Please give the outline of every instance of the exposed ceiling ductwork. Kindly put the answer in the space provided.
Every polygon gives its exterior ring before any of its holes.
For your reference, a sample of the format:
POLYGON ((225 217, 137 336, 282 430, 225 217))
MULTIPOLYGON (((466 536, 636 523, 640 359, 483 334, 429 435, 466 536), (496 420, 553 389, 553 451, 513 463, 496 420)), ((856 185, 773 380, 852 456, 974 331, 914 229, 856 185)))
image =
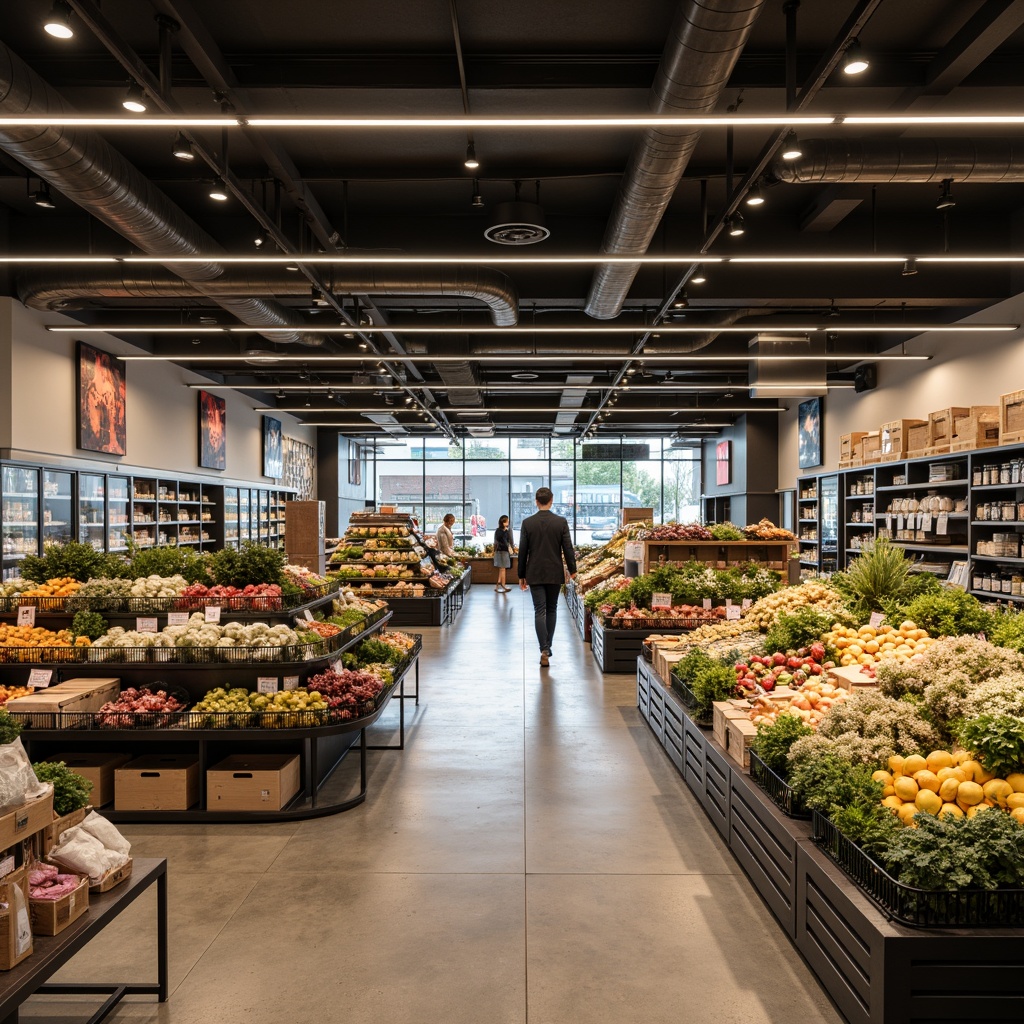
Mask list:
MULTIPOLYGON (((157 256, 198 256, 222 251, 220 246, 151 182, 95 132, 53 126, 20 128, 8 126, 0 130, 0 147, 56 189, 147 254, 157 256)), ((0 112, 6 115, 57 116, 73 112, 60 94, 30 68, 4 44, 0 42, 0 112)), ((271 300, 254 297, 217 300, 219 305, 245 323, 301 327, 301 317, 271 300)), ((206 285, 220 275, 224 269, 215 262, 181 266, 176 274, 189 281, 196 294, 207 294, 206 285)), ((323 338, 298 330, 291 336, 275 336, 275 340, 321 346, 323 338)))
MULTIPOLYGON (((762 7, 764 0, 687 0, 679 6, 651 91, 649 105, 654 114, 711 112, 716 105, 762 7)), ((601 252, 611 255, 644 255, 700 138, 700 129, 646 129, 634 148, 606 230, 601 252)), ((589 316, 610 320, 619 314, 640 265, 636 264, 601 265, 595 271, 585 308, 589 316)))
POLYGON ((953 138, 838 138, 801 140, 802 157, 791 161, 778 159, 772 166, 771 172, 778 181, 790 183, 833 182, 888 183, 892 182, 923 183, 952 179, 957 182, 1014 182, 1024 180, 1024 139, 953 138))
MULTIPOLYGON (((309 297, 309 283, 303 276, 278 265, 269 268, 233 267, 200 286, 156 265, 122 265, 114 267, 27 268, 18 275, 19 298, 27 306, 39 309, 70 309, 92 298, 111 299, 151 298, 188 298, 201 294, 218 300, 270 294, 309 297)), ((488 306, 495 326, 514 326, 518 319, 518 296, 513 283, 505 274, 487 268, 439 266, 425 272, 414 267, 355 269, 347 267, 324 274, 330 290, 339 295, 450 296, 479 301, 488 306)))

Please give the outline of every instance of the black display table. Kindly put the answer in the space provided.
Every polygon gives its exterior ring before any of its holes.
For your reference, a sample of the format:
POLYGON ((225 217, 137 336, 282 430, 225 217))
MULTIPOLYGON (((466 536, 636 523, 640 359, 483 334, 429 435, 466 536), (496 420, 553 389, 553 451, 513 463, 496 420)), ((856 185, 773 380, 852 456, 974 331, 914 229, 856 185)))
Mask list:
POLYGON ((107 997, 99 1008, 88 1020, 88 1024, 99 1024, 126 995, 156 995, 160 1003, 168 1000, 168 966, 167 863, 165 859, 139 858, 134 860, 132 875, 128 880, 106 893, 90 896, 89 910, 56 936, 35 936, 33 954, 12 970, 0 974, 0 1024, 17 1024, 21 1004, 34 993, 100 995, 107 997), (157 886, 157 979, 156 983, 47 984, 48 980, 109 923, 125 910, 155 882, 157 886))

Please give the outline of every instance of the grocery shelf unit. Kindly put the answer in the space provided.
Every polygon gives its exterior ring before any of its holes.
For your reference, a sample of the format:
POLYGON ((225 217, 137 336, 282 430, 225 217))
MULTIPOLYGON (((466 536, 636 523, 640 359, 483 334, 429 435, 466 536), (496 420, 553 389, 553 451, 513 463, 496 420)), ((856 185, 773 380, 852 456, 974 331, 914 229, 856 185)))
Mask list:
POLYGON ((802 575, 812 575, 817 573, 820 560, 819 490, 817 477, 805 477, 798 480, 797 499, 797 516, 796 531, 798 539, 799 561, 802 575))
MULTIPOLYGON (((201 781, 199 806, 184 810, 118 811, 108 808, 102 812, 114 822, 229 822, 299 820, 339 813, 364 801, 367 790, 366 755, 370 749, 404 749, 406 700, 419 698, 419 641, 416 647, 378 700, 373 712, 353 720, 288 727, 193 727, 186 711, 178 724, 166 727, 98 728, 92 724, 93 716, 67 715, 70 727, 42 728, 29 722, 20 734, 31 758, 41 759, 75 747, 112 753, 196 755, 201 781), (284 753, 300 755, 302 788, 285 809, 254 812, 214 811, 206 808, 206 770, 231 753, 253 754, 284 753), (358 791, 347 799, 321 802, 318 795, 351 748, 359 744, 360 782, 358 791), (379 719, 393 698, 399 705, 399 745, 376 747, 367 743, 366 729, 379 719), (412 672, 416 683, 412 692, 406 693, 405 681, 412 672)), ((20 663, 0 667, 0 680, 23 686, 31 669, 54 669, 54 679, 82 677, 118 677, 123 685, 177 687, 186 690, 192 703, 217 686, 255 689, 259 677, 298 677, 298 685, 335 664, 342 654, 390 622, 390 613, 369 624, 327 655, 299 662, 211 662, 207 664, 99 661, 76 663, 20 663)), ((257 614, 262 621, 290 619, 292 612, 257 614)), ((337 595, 333 593, 311 604, 328 602, 337 595)))
POLYGON ((241 487, 226 485, 222 489, 224 532, 224 542, 222 546, 237 548, 249 541, 281 549, 285 547, 285 501, 294 497, 293 493, 285 490, 241 487))
POLYGON ((769 568, 785 573, 794 544, 793 540, 750 540, 730 541, 708 540, 645 540, 641 572, 649 572, 660 564, 667 563, 696 561, 720 569, 752 562, 762 563, 769 568))
POLYGON ((640 713, 791 942, 850 1024, 906 1024, 910 1021, 965 1020, 1020 1021, 1024 987, 1012 973, 1024 957, 1024 928, 912 928, 890 921, 869 898, 813 841, 811 822, 786 817, 705 728, 695 725, 673 691, 645 660, 637 660, 637 701, 640 713))
POLYGON ((469 567, 462 576, 451 580, 443 588, 431 586, 429 580, 439 567, 437 552, 428 546, 408 514, 352 513, 346 534, 339 544, 339 550, 362 547, 362 557, 341 557, 336 552, 328 569, 364 572, 368 575, 344 577, 340 582, 356 591, 368 587, 374 596, 383 597, 391 608, 396 626, 440 626, 452 622, 462 607, 465 593, 471 583, 472 571, 469 567), (393 571, 391 576, 375 574, 393 571))
MULTIPOLYGON (((920 563, 918 568, 947 578, 952 570, 962 570, 968 589, 979 597, 1024 604, 1024 445, 1007 445, 914 458, 900 457, 895 460, 848 469, 835 474, 841 482, 841 568, 858 555, 861 545, 874 537, 888 535, 920 563), (936 504, 935 498, 941 501, 942 511, 921 511, 921 501, 936 504)), ((822 477, 801 478, 797 487, 816 485, 822 477)))

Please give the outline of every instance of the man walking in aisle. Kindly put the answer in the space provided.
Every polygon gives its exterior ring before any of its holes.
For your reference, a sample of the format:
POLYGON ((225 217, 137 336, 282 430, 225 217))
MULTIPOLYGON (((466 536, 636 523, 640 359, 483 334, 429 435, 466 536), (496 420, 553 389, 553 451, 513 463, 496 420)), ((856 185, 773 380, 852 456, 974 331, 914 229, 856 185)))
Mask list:
POLYGON ((566 519, 551 512, 553 493, 549 487, 541 487, 534 493, 538 512, 526 519, 521 523, 518 562, 518 572, 521 590, 530 589, 535 611, 535 627, 540 649, 540 665, 547 668, 551 654, 551 645, 556 624, 558 600, 562 584, 576 576, 575 555, 566 519))

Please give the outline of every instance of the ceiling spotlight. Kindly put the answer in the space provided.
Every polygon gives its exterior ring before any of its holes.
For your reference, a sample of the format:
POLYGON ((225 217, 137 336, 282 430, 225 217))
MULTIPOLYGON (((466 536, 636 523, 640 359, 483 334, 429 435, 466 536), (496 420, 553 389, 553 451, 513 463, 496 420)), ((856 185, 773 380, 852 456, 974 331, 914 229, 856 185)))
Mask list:
POLYGON ((305 407, 308 408, 311 406, 311 401, 309 397, 307 397, 305 403, 305 407))
POLYGON ((45 209, 55 209, 57 205, 53 202, 48 185, 42 181, 40 189, 35 191, 30 194, 30 200, 36 206, 45 209))
POLYGON ((368 343, 365 341, 360 341, 358 345, 359 349, 364 351, 368 350, 368 343))
POLYGON ((848 46, 845 52, 842 65, 843 72, 848 75, 854 75, 861 74, 869 68, 870 63, 863 51, 858 39, 854 39, 848 46))
POLYGON ((74 32, 70 25, 71 9, 66 0, 55 0, 51 13, 47 17, 43 25, 44 31, 55 38, 64 39, 73 38, 74 32))
POLYGON ((412 404, 413 400, 413 398, 411 395, 407 395, 405 399, 404 400, 404 404, 408 405, 412 404))
POLYGON ((636 373, 636 369, 633 365, 626 369, 626 376, 632 376, 636 373))
POLYGON ((834 300, 825 314, 826 318, 837 318, 840 316, 840 312, 834 300))
POLYGON ((220 202, 224 202, 228 200, 229 196, 225 186, 219 181, 212 184, 208 193, 210 199, 220 202))
POLYGON ((672 305, 674 309, 686 309, 689 305, 689 300, 685 289, 678 294, 672 305))
POLYGON ((296 272, 300 271, 299 265, 294 263, 290 263, 285 265, 285 269, 289 271, 296 272))
POLYGON ((145 94, 141 86, 135 82, 131 82, 125 98, 122 102, 122 106, 127 110, 136 113, 144 113, 147 109, 147 105, 145 101, 145 94))
POLYGON ((279 388, 276 394, 276 398, 281 399, 285 399, 287 396, 283 389, 279 387, 279 388))
POLYGON ((254 246, 258 249, 262 247, 267 240, 267 235, 265 231, 259 231, 253 240, 254 246))
POLYGON ((471 141, 467 147, 464 165, 468 170, 475 170, 479 168, 480 164, 476 157, 475 146, 471 141))
POLYGON ((742 215, 737 212, 726 218, 725 223, 726 230, 731 237, 739 237, 745 234, 745 224, 742 215))
POLYGON ((172 145, 172 155, 177 159, 187 162, 193 162, 195 158, 195 154, 189 141, 182 132, 178 132, 172 145))
POLYGON ((780 154, 783 159, 788 160, 794 160, 799 159, 802 155, 802 150, 800 146, 797 134, 794 130, 790 130, 787 134, 782 145, 780 154))
POLYGON ((935 209, 939 211, 955 207, 956 203, 955 199, 951 195, 952 178, 942 180, 942 191, 939 198, 936 202, 935 209))
POLYGON ((746 196, 745 201, 748 206, 756 207, 765 204, 765 199, 761 187, 759 183, 755 183, 746 196))
POLYGON ((473 193, 471 202, 471 206, 475 208, 483 208, 485 204, 482 198, 479 187, 479 179, 473 178, 473 193))
POLYGON ((703 264, 698 264, 694 272, 689 279, 690 283, 697 284, 701 284, 706 283, 707 279, 703 264))
POLYGON ((907 258, 904 263, 901 272, 901 276, 913 276, 918 273, 917 258, 907 258))

